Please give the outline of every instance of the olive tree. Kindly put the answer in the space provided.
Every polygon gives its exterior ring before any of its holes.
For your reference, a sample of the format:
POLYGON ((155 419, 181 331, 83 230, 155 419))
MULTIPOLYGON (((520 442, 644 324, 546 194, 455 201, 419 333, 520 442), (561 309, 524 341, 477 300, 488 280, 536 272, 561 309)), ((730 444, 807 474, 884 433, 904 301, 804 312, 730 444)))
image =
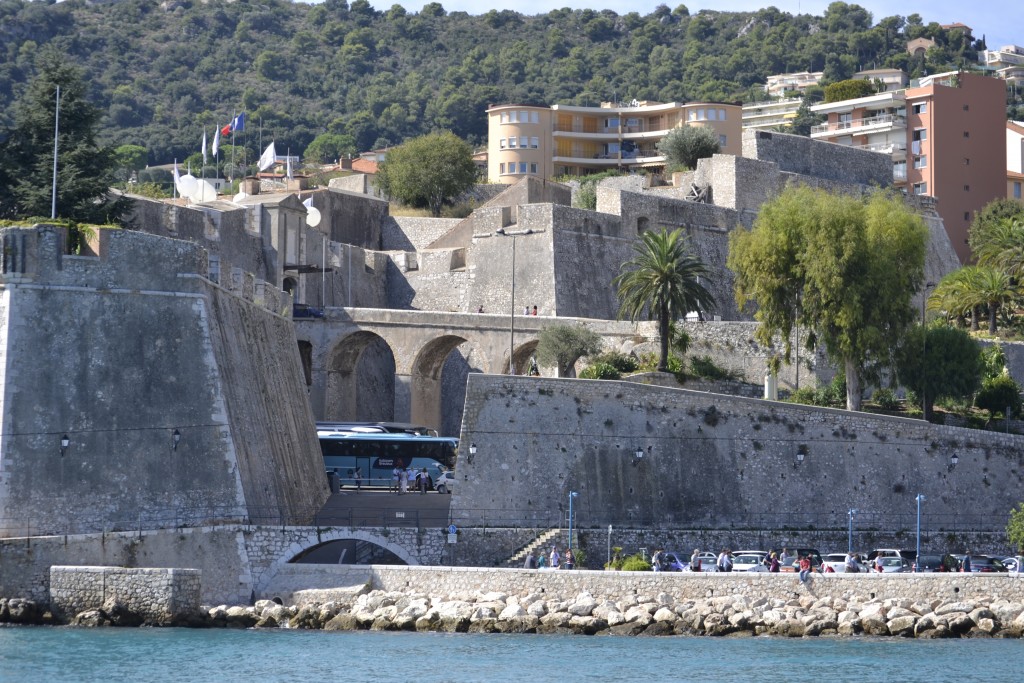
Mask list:
POLYGON ((438 132, 410 140, 388 151, 384 160, 379 164, 376 179, 377 186, 386 195, 410 206, 428 208, 433 216, 440 217, 442 207, 474 184, 477 178, 477 170, 470 145, 450 132, 438 132))
POLYGON ((599 353, 602 347, 602 340, 599 334, 581 325, 557 325, 545 329, 539 336, 537 347, 537 358, 544 365, 553 365, 557 367, 558 376, 562 377, 571 376, 573 367, 578 359, 599 353))
POLYGON ((666 157, 667 165, 671 167, 684 167, 688 169, 695 169, 698 159, 710 157, 719 151, 720 147, 718 135, 714 129, 701 126, 683 126, 671 130, 657 145, 658 152, 666 157))
POLYGON ((878 192, 865 199, 801 186, 786 188, 777 198, 763 205, 752 229, 738 229, 731 234, 727 265, 735 274, 735 298, 741 309, 756 304, 755 319, 760 323, 754 336, 767 347, 780 337, 784 347, 784 360, 790 363, 792 330, 796 324, 813 332, 807 336, 811 344, 823 343, 830 358, 845 369, 848 409, 860 410, 864 379, 877 380, 880 368, 888 366, 906 330, 918 317, 910 298, 922 288, 927 232, 924 222, 895 195, 878 192))

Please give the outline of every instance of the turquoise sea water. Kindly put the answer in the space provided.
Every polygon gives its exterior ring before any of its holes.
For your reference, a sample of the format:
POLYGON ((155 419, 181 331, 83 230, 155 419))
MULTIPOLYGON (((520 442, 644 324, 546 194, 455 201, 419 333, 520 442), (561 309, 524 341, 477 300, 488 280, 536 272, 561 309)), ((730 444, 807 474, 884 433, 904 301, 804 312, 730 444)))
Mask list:
POLYGON ((80 682, 145 681, 256 683, 315 681, 379 682, 606 681, 736 681, 817 680, 838 681, 893 680, 938 683, 948 681, 1013 680, 1024 663, 1024 640, 965 640, 919 641, 888 638, 816 639, 669 637, 649 638, 482 634, 441 634, 264 630, 122 629, 85 629, 40 627, 0 628, 0 681, 80 682))

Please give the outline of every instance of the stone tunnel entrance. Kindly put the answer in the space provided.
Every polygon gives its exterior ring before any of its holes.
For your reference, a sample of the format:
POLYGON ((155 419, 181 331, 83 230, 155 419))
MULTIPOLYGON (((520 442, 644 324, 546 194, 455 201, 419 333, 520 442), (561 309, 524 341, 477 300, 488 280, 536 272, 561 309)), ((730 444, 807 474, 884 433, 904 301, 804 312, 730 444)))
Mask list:
POLYGON ((289 561, 294 564, 361 564, 408 565, 406 561, 390 550, 370 541, 352 538, 328 541, 305 550, 289 561))

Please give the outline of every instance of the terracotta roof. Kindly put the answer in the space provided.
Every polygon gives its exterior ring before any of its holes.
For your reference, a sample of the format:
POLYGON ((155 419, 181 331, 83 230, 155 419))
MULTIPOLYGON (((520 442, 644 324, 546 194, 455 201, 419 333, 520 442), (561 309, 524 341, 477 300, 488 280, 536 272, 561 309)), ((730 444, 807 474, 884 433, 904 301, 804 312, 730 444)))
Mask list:
POLYGON ((372 161, 363 159, 356 159, 352 161, 351 169, 353 171, 365 174, 376 174, 378 165, 376 161, 372 161))
POLYGON ((1007 121, 1006 126, 1008 130, 1011 130, 1017 133, 1024 135, 1024 122, 1011 121, 1007 121))

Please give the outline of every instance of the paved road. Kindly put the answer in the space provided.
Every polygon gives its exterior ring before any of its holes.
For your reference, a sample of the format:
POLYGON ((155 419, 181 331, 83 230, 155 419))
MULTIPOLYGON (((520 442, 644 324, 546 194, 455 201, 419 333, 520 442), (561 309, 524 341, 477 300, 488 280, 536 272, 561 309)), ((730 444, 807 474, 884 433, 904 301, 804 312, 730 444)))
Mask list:
POLYGON ((358 492, 347 490, 333 494, 318 514, 317 523, 321 525, 444 527, 448 525, 450 503, 452 495, 433 492, 398 494, 380 490, 365 490, 358 492))

